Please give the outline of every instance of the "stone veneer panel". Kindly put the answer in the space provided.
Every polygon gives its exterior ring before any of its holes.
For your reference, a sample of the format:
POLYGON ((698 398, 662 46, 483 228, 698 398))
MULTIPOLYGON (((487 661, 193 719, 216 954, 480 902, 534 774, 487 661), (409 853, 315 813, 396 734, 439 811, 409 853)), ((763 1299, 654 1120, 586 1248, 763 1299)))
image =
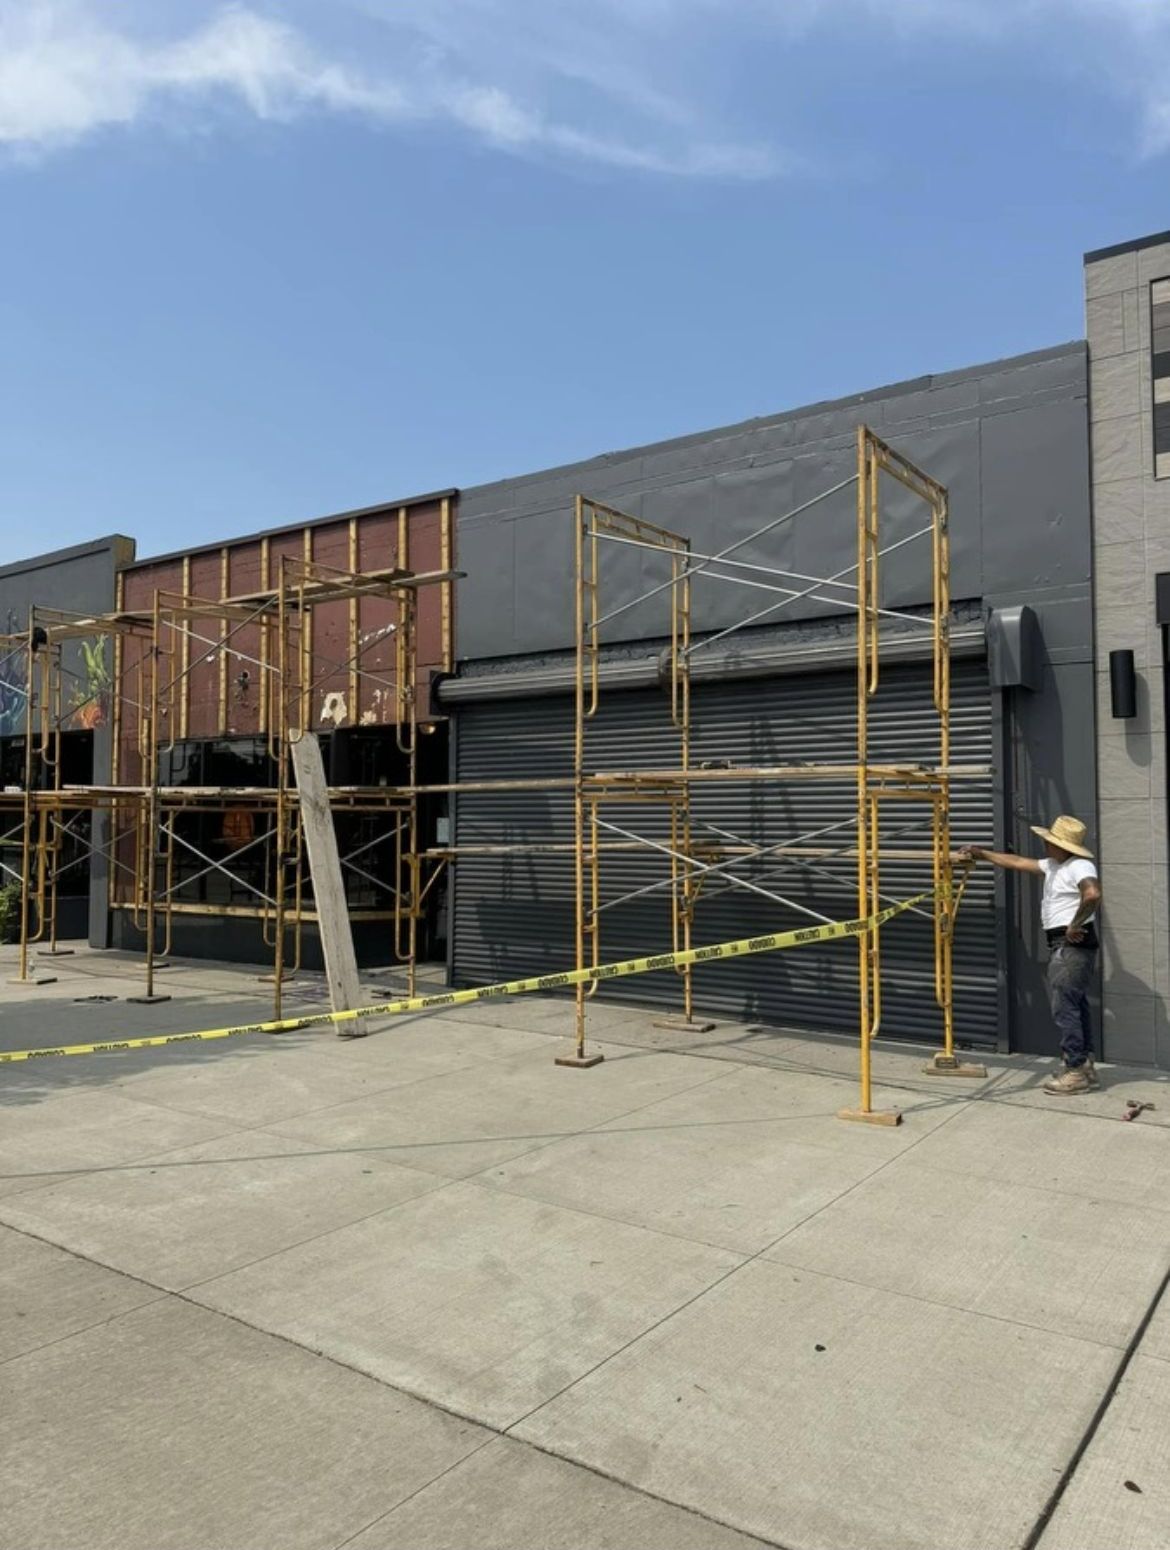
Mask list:
POLYGON ((1106 901, 1103 936, 1104 1052, 1107 1059, 1170 1066, 1170 901, 1168 897, 1165 749, 1161 637, 1155 622, 1155 575, 1170 570, 1170 479, 1155 478, 1152 431, 1152 379, 1149 326, 1150 284, 1170 277, 1170 242, 1086 264, 1086 315, 1090 360, 1090 412, 1093 465, 1095 611, 1098 659, 1097 687, 1099 812, 1098 845, 1106 901), (1133 648, 1139 677, 1138 716, 1127 722, 1112 721, 1107 667, 1110 649, 1133 648))

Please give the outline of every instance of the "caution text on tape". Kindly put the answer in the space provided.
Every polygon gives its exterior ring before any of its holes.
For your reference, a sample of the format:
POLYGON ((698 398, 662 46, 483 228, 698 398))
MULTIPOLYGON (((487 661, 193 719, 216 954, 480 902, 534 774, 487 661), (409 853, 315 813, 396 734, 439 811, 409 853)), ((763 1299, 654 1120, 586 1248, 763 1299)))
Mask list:
POLYGON ((472 988, 401 999, 338 1012, 333 1011, 204 1030, 0 1053, 0 1065, 54 1057, 105 1053, 229 1038, 250 1034, 290 1032, 325 1025, 434 1010, 526 993, 557 990, 589 983, 720 960, 783 950, 862 934, 875 929, 932 896, 930 891, 890 906, 872 916, 824 924, 655 955, 472 988))

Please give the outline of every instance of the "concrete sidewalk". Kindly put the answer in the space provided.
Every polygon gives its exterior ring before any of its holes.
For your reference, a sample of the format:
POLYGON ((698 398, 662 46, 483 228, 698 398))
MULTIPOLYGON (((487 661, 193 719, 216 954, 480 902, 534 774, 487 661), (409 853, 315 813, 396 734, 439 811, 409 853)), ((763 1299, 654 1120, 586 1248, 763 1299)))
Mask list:
MULTIPOLYGON (((565 1002, 527 997, 396 1022, 362 1041, 318 1031, 0 1067, 0 1544, 26 1550, 109 1546, 111 1550, 416 1550, 420 1547, 727 1550, 762 1543, 804 1550, 1163 1549, 1170 1541, 1170 1298, 1160 1300, 1170 1265, 1170 1083, 1105 1067, 1101 1092, 1080 1101, 1043 1095, 1044 1062, 994 1059, 986 1083, 922 1077, 922 1051, 877 1049, 878 1100, 905 1112, 900 1129, 850 1126, 834 1116, 855 1097, 855 1046, 732 1025, 689 1036, 654 1028, 649 1014, 603 1001, 592 1018, 607 1059, 587 1072, 553 1065, 571 1021, 565 1002), (1131 1124, 1120 1119, 1129 1096, 1158 1104, 1131 1124)), ((17 1048, 197 1027, 266 1015, 254 970, 180 963, 166 971, 169 1004, 128 1006, 131 960, 85 952, 56 962, 57 984, 10 991, 0 1010, 0 1047, 17 1048)), ((307 978, 289 1010, 321 998, 307 978)))

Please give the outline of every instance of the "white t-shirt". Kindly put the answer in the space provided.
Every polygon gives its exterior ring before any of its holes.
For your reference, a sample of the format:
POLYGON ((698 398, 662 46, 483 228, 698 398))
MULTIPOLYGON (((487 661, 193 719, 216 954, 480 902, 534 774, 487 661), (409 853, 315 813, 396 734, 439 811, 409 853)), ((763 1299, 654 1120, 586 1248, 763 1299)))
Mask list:
MULTIPOLYGON (((1072 857, 1060 863, 1046 858, 1038 861, 1044 877, 1041 911, 1042 926, 1046 931, 1067 926, 1074 920, 1081 903, 1080 885, 1083 881, 1097 878, 1098 874, 1094 862, 1085 859, 1072 857)), ((1095 919, 1093 914, 1085 924, 1095 919)))

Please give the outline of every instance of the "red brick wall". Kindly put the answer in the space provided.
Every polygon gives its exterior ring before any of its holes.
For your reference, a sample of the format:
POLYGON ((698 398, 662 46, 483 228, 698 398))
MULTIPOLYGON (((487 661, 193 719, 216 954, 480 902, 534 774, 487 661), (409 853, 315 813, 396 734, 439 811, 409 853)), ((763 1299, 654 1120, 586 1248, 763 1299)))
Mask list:
MULTIPOLYGON (((156 588, 216 600, 276 585, 280 556, 305 557, 340 570, 374 571, 400 565, 417 573, 444 569, 444 528, 448 535, 448 563, 453 563, 455 504, 454 498, 385 509, 261 538, 242 538, 213 551, 133 565, 121 572, 122 609, 150 612, 156 588)), ((170 657, 163 667, 162 680, 179 679, 164 702, 160 722, 176 739, 255 735, 265 728, 263 646, 260 625, 245 625, 231 638, 227 654, 207 644, 220 641, 226 626, 217 618, 188 620, 190 631, 207 639, 163 640, 170 657)), ((398 618, 398 605, 387 598, 327 602, 312 609, 312 691, 309 723, 314 727, 392 724, 399 714, 396 699, 377 679, 393 677, 394 634, 370 640, 398 618), (356 640, 369 642, 359 660, 360 674, 349 665, 356 640)), ((420 714, 425 714, 430 673, 450 665, 453 650, 450 599, 454 588, 432 585, 418 592, 418 687, 420 714)), ((140 780, 136 716, 130 700, 138 694, 134 671, 123 675, 119 779, 132 784, 140 780)), ((124 663, 131 669, 143 647, 130 640, 124 643, 124 663)))

